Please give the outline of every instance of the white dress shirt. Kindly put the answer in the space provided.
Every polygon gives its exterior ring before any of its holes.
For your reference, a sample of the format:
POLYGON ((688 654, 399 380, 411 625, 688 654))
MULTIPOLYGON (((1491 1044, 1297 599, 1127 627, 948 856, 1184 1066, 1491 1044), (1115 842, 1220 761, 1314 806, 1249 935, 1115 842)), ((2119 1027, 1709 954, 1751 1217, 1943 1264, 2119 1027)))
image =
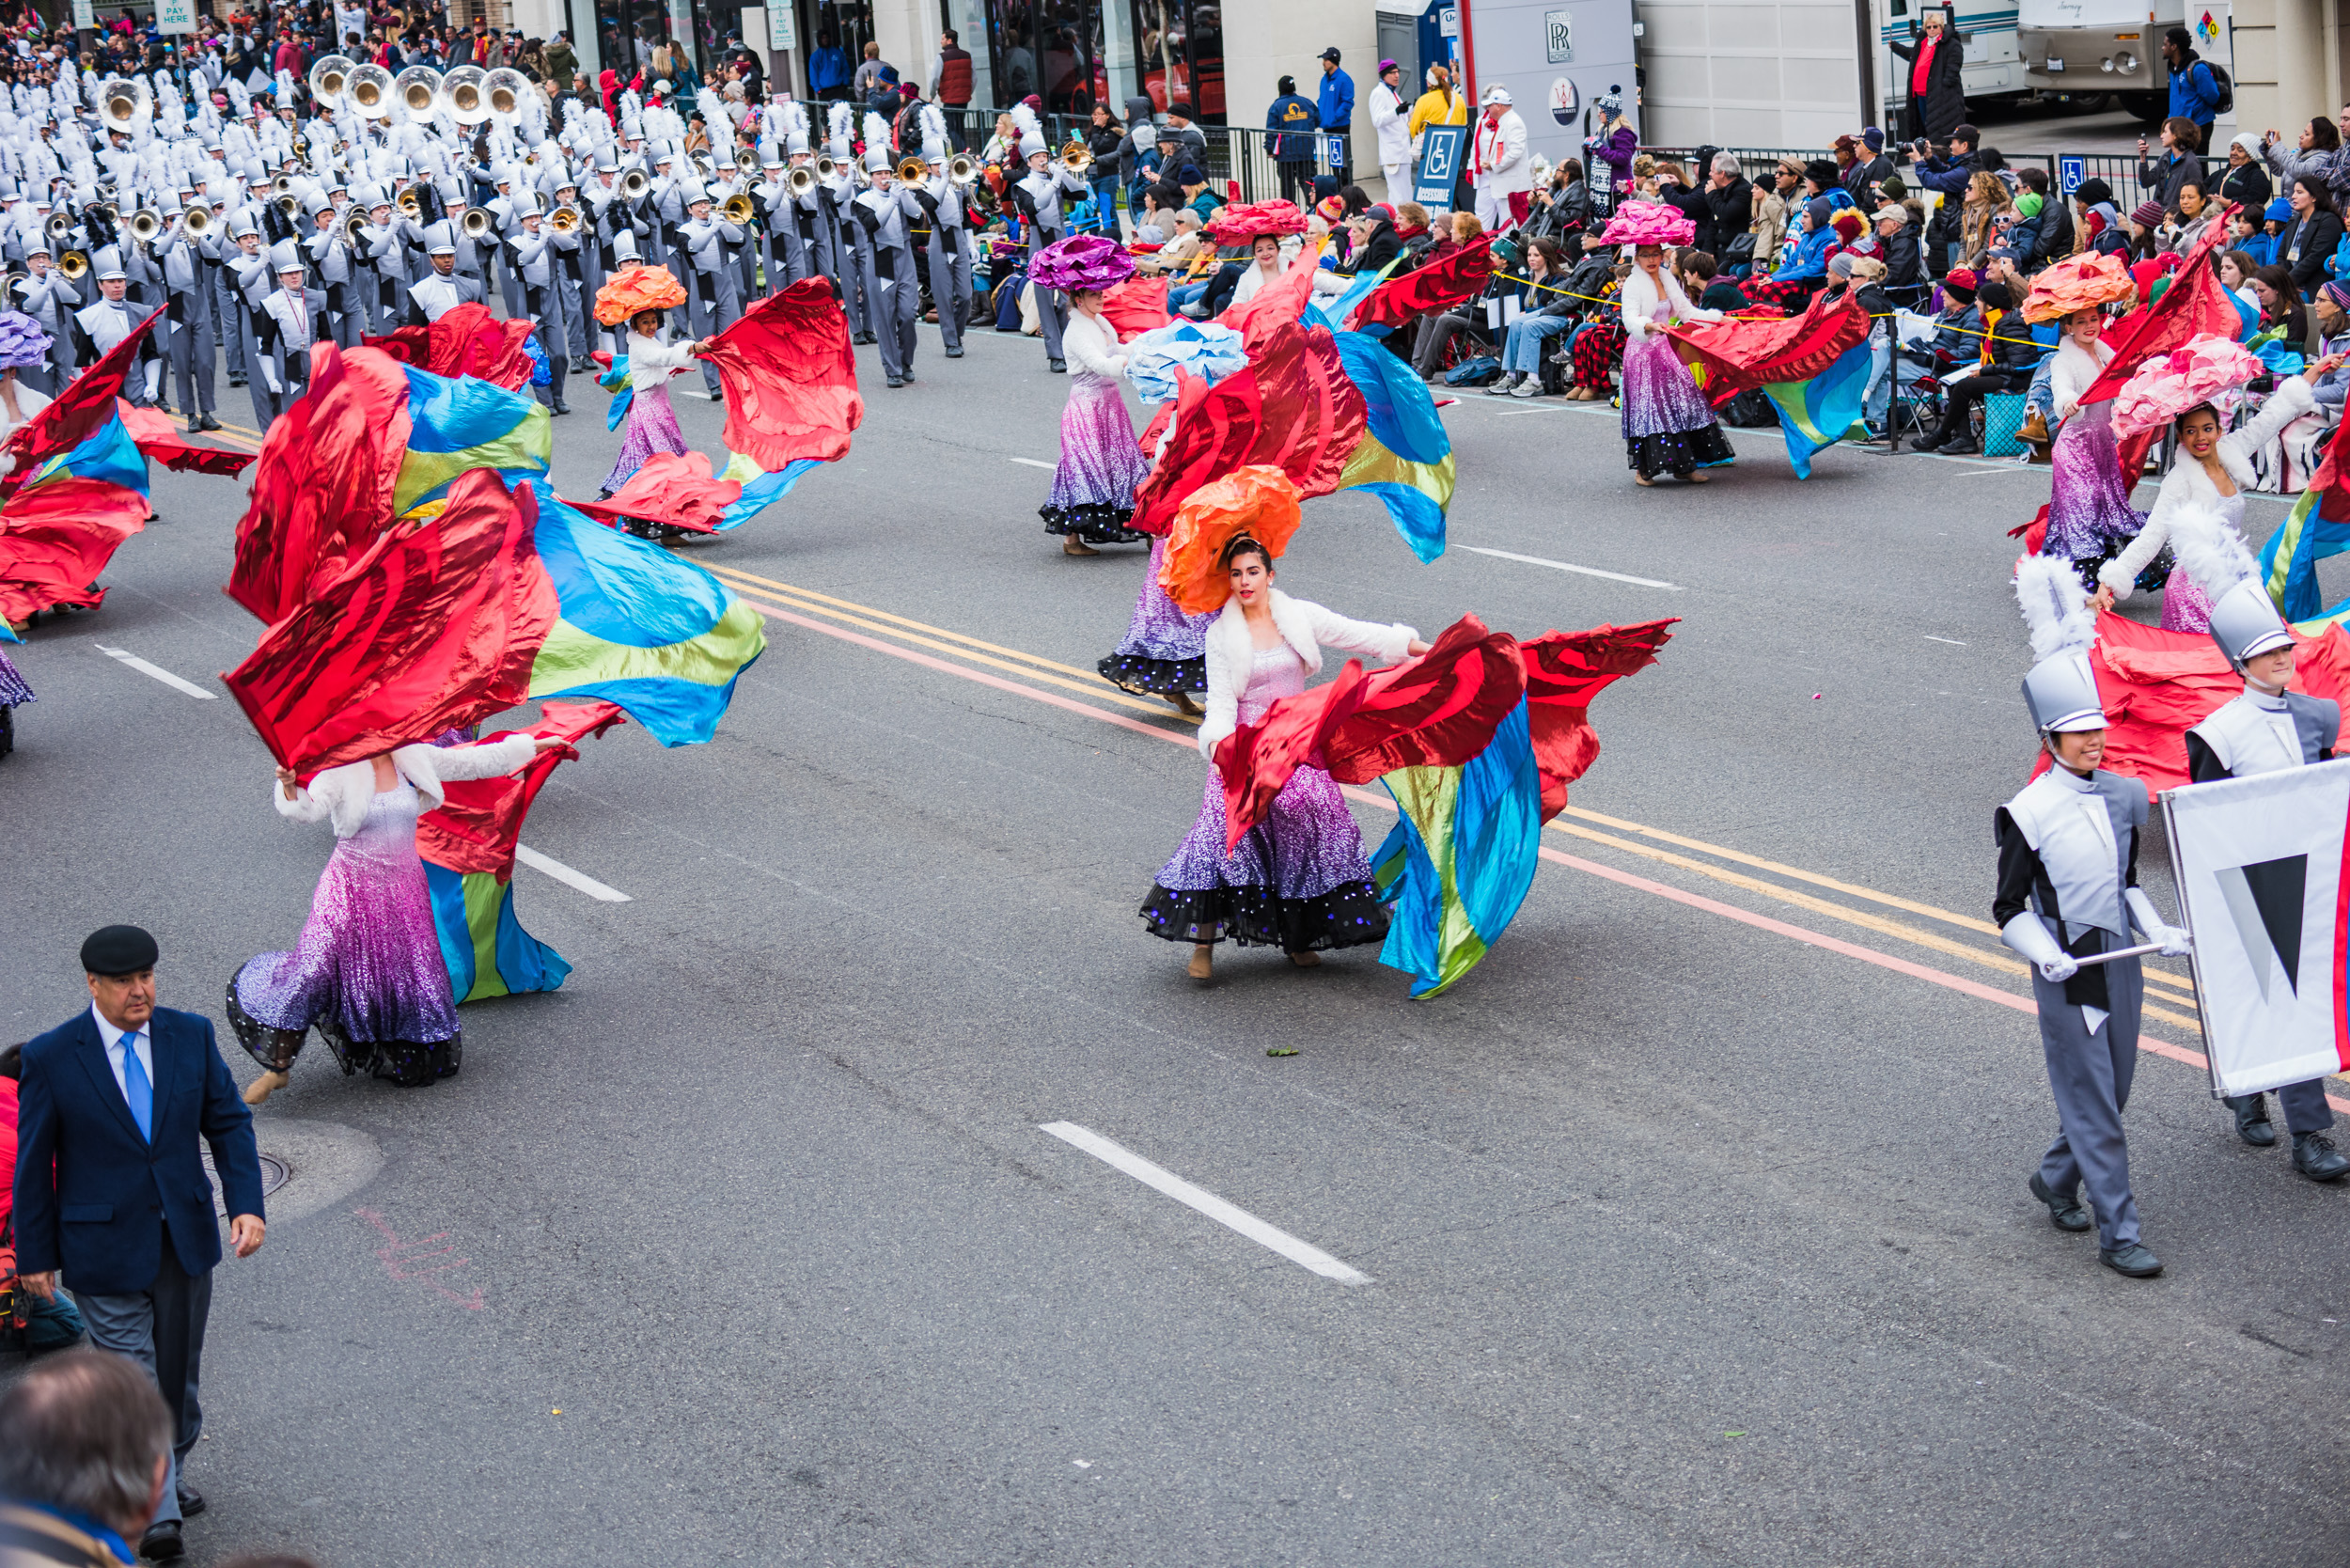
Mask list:
POLYGON ((127 1032, 118 1028, 106 1019, 93 1000, 91 1014, 99 1031, 118 1089, 124 1093, 127 1105, 128 1097, 124 1051, 127 1046, 134 1051, 145 1072, 151 1092, 155 1081, 152 1059, 150 1036, 147 1028, 127 1032))

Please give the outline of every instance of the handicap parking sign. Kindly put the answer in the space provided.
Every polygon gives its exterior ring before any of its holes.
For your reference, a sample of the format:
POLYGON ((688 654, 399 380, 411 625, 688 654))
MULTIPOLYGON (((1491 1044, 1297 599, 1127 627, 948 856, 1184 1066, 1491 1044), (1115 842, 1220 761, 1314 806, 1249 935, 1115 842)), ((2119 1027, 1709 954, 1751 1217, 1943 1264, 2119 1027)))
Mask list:
POLYGON ((2059 160, 2060 186, 2060 194, 2068 196, 2074 194, 2086 179, 2085 158, 2080 156, 2060 156, 2059 160))

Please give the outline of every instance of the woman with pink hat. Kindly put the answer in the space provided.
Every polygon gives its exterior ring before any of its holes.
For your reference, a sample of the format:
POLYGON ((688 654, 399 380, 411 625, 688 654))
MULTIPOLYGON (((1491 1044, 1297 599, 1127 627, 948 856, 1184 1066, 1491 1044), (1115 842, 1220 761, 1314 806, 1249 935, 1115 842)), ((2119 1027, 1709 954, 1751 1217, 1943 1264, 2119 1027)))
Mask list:
MULTIPOLYGON (((2239 430, 2224 435, 2223 403, 2232 408, 2242 387, 2268 368, 2244 347, 2218 334, 2202 334, 2169 354, 2151 358, 2133 375, 2113 402, 2112 423, 2119 435, 2172 426, 2180 447, 2145 525, 2122 554, 2100 569, 2097 602, 2101 609, 2130 594, 2138 577, 2169 543, 2174 520, 2188 509, 2217 514, 2237 534, 2242 533, 2244 493, 2255 484, 2252 457, 2295 417, 2314 408, 2313 384, 2350 356, 2334 353, 2313 362, 2300 376, 2280 380, 2258 414, 2239 430)), ((2198 633, 2211 630, 2211 604, 2187 573, 2172 571, 2165 587, 2161 625, 2164 630, 2198 633)))
POLYGON ((1617 208, 1601 241, 1634 248, 1635 267, 1622 287, 1621 313, 1627 338, 1622 364, 1622 427, 1629 463, 1640 486, 1651 486, 1661 472, 1695 482, 1706 482, 1705 467, 1729 463, 1734 456, 1707 401, 1661 329, 1671 321, 1719 320, 1722 313, 1695 307, 1664 262, 1666 247, 1688 245, 1694 238, 1695 222, 1676 209, 1660 203, 1628 201, 1617 208))

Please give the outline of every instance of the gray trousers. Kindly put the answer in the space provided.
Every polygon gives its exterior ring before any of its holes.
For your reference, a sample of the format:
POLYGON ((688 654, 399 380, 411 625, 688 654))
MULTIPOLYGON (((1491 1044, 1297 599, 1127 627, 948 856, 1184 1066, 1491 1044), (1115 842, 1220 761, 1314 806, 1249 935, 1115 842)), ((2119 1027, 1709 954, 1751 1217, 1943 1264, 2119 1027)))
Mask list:
MULTIPOLYGON (((557 288, 566 321, 568 351, 571 357, 584 359, 591 350, 588 316, 592 307, 594 290, 586 287, 584 278, 575 278, 563 267, 558 265, 556 270, 557 288)), ((554 345, 547 345, 551 359, 556 352, 554 345)))
MULTIPOLYGON (((686 273, 690 329, 695 339, 704 338, 733 324, 740 316, 740 302, 734 287, 735 274, 731 265, 722 265, 714 271, 686 273)), ((701 368, 708 392, 714 398, 721 393, 721 383, 715 366, 704 360, 701 368)))
POLYGON ((562 281, 559 274, 547 285, 524 284, 525 314, 537 321, 540 346, 549 360, 550 386, 530 390, 543 405, 551 407, 563 402, 569 362, 567 325, 559 285, 562 281))
POLYGON ((889 258, 895 278, 884 279, 876 275, 869 323, 877 339, 880 356, 886 375, 910 379, 920 308, 920 286, 915 255, 910 248, 901 247, 875 253, 889 258))
POLYGON ((212 1273, 192 1277, 181 1270, 166 1231, 158 1274, 147 1291, 118 1294, 73 1293, 94 1345, 138 1361, 155 1380, 175 1422, 171 1471, 154 1522, 180 1521, 182 1468, 203 1428, 198 1394, 200 1362, 212 1294, 212 1273))
POLYGON ((2137 1063, 2143 986, 2140 961, 2127 957, 2104 964, 2110 1014, 2094 1035, 2090 1034, 2078 1005, 2065 1002, 2062 984, 2048 982, 2033 966, 2032 977, 2047 1070, 2061 1129, 2045 1154, 2039 1171, 2050 1191, 2063 1198, 2084 1187, 2098 1222, 2101 1248, 2115 1249, 2139 1240, 2139 1222, 2131 1190, 2122 1119, 2137 1063))
POLYGON ((214 361, 212 329, 206 291, 200 288, 172 296, 173 309, 180 318, 171 321, 167 352, 171 374, 177 390, 180 415, 193 420, 199 414, 212 415, 214 405, 214 361))
MULTIPOLYGON (((1062 333, 1065 322, 1065 307, 1060 291, 1032 284, 1042 331, 1049 360, 1064 359, 1062 333)), ((1031 264, 1036 254, 1046 245, 1061 238, 1058 234, 1048 235, 1032 223, 1028 229, 1028 255, 1031 264)))
MULTIPOLYGON (((368 328, 368 321, 353 306, 360 288, 373 288, 374 281, 370 274, 364 283, 350 281, 324 284, 331 338, 339 349, 348 350, 361 346, 362 334, 368 328)), ((390 325, 397 326, 400 322, 395 321, 390 325)))
POLYGON ((949 350, 961 349, 963 331, 969 318, 972 297, 972 253, 966 229, 934 227, 926 253, 932 299, 936 306, 944 347, 949 350))
POLYGON ((843 243, 838 250, 838 277, 845 295, 844 306, 854 336, 877 336, 873 316, 878 290, 872 279, 874 267, 870 236, 852 218, 843 224, 843 243))
MULTIPOLYGON (((2331 1129, 2335 1120, 2326 1094, 2326 1079, 2321 1078, 2279 1088, 2274 1091, 2284 1110, 2289 1132, 2295 1136, 2331 1129)), ((2240 1099, 2254 1099, 2258 1096, 2227 1097, 2226 1104, 2232 1109, 2240 1099)))

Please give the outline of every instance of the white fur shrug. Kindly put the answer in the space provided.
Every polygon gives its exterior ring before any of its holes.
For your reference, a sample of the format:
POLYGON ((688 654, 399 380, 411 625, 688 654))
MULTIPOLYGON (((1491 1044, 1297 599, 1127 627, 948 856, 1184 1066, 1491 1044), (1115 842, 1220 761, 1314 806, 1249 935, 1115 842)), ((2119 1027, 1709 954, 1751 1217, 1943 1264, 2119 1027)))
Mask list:
MULTIPOLYGON (((1343 618, 1314 603, 1296 600, 1274 588, 1270 606, 1275 627, 1309 676, 1322 668, 1320 647, 1328 646, 1388 664, 1402 660, 1418 634, 1402 623, 1385 626, 1343 618)), ((1208 686, 1206 713, 1198 733, 1198 749, 1213 763, 1215 745, 1237 729, 1238 700, 1252 669, 1255 651, 1244 610, 1233 597, 1206 632, 1204 653, 1208 686)))
MULTIPOLYGON (((2160 494, 2144 527, 2119 557, 2100 569, 2099 582, 2111 588, 2117 601, 2128 598, 2135 580, 2170 541, 2171 520, 2182 507, 2199 507, 2217 511, 2222 499, 2201 465, 2182 448, 2164 479, 2160 494)), ((2250 458, 2293 420, 2316 406, 2309 384, 2298 375, 2280 381, 2257 416, 2239 430, 2221 437, 2217 453, 2240 494, 2252 491, 2256 480, 2250 458)))
MULTIPOLYGON (((529 734, 518 734, 494 742, 446 747, 420 744, 399 747, 391 753, 396 772, 417 789, 425 811, 436 810, 445 800, 444 783, 497 776, 516 771, 536 755, 536 743, 529 734)), ((374 790, 371 760, 365 760, 321 772, 290 801, 273 778, 270 798, 281 815, 300 823, 329 819, 338 839, 352 837, 363 825, 374 790)))

